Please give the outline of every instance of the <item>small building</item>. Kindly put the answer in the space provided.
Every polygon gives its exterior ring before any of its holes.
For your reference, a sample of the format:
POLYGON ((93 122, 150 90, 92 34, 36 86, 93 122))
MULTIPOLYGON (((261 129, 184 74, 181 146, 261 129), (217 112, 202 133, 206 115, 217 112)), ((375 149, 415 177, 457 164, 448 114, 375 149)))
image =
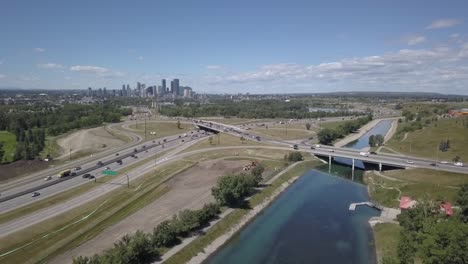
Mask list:
POLYGON ((463 109, 459 109, 449 110, 448 112, 451 116, 455 117, 468 116, 468 108, 461 108, 463 109))
POLYGON ((453 214, 453 210, 452 206, 450 202, 444 202, 440 204, 440 208, 441 212, 445 213, 448 216, 452 216, 453 214))
POLYGON ((406 196, 402 196, 400 200, 400 203, 399 208, 403 210, 408 209, 410 209, 416 206, 417 202, 411 198, 406 196))

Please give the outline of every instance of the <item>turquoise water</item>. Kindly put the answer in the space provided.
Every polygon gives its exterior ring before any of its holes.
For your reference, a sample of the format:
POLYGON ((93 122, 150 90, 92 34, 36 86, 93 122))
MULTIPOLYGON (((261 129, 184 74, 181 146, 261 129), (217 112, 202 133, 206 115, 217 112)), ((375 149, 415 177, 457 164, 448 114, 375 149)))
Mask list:
POLYGON ((353 202, 369 200, 365 186, 315 170, 311 170, 303 176, 280 196, 271 206, 266 209, 224 247, 207 260, 206 263, 218 263, 222 264, 237 263, 355 263, 363 264, 375 262, 374 247, 370 244, 373 240, 367 221, 369 217, 378 215, 378 210, 362 207, 353 212, 348 210, 349 204, 353 202))
MULTIPOLYGON (((348 159, 336 159, 330 170, 332 174, 328 174, 329 168, 328 164, 321 165, 305 174, 247 226, 235 236, 221 249, 209 258, 206 263, 224 264, 237 263, 330 263, 371 264, 376 262, 372 232, 367 222, 370 217, 379 215, 379 211, 366 207, 358 207, 356 211, 348 211, 350 203, 369 200, 366 187, 362 183, 364 170, 355 170, 354 174, 347 165, 352 162, 348 159)), ((384 134, 391 128, 391 121, 382 121, 356 141, 350 143, 345 147, 360 149, 368 146, 369 135, 384 134)), ((356 162, 356 166, 360 168, 360 162, 356 162)))

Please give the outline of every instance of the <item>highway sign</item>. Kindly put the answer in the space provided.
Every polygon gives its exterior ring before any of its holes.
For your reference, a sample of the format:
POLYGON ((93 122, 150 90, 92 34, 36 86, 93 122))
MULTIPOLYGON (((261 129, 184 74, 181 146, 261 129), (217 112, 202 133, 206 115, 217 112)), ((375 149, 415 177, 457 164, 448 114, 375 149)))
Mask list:
POLYGON ((103 172, 102 170, 102 174, 107 175, 115 176, 119 174, 118 173, 117 171, 108 170, 104 170, 103 172))

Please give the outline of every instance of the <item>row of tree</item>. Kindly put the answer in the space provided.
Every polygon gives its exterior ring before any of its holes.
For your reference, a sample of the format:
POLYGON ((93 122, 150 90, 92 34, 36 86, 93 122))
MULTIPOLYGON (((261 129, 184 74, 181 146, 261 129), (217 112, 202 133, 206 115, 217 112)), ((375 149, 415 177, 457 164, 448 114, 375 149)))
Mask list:
POLYGON ((373 116, 369 115, 350 121, 348 121, 340 125, 336 129, 327 128, 321 129, 317 135, 318 140, 321 144, 328 145, 332 144, 333 141, 337 139, 342 138, 347 135, 354 132, 364 125, 371 121, 373 116))
POLYGON ((448 217, 440 210, 438 202, 426 201, 422 201, 414 208, 402 212, 398 217, 399 223, 402 228, 397 249, 398 260, 390 257, 384 257, 383 263, 387 264, 400 263, 404 264, 409 263, 414 263, 417 257, 422 263, 431 264, 437 264, 442 263, 449 264, 468 263, 468 245, 467 241, 468 235, 468 185, 463 185, 458 192, 456 203, 460 210, 457 210, 455 215, 448 217))
POLYGON ((234 102, 230 100, 219 100, 209 104, 192 103, 188 105, 180 103, 173 106, 164 106, 161 110, 161 114, 169 116, 197 117, 202 116, 217 116, 247 118, 292 118, 296 119, 311 118, 352 115, 361 115, 361 113, 349 111, 345 109, 335 112, 327 112, 323 111, 313 112, 309 112, 309 103, 299 100, 292 100, 288 102, 281 100, 271 100, 249 101, 234 102))
POLYGON ((111 103, 104 103, 87 105, 75 104, 67 104, 60 106, 44 103, 40 103, 33 106, 21 105, 0 105, 0 131, 5 130, 15 134, 17 143, 14 160, 26 159, 27 160, 34 159, 45 148, 45 140, 47 135, 54 136, 67 132, 73 129, 85 128, 99 125, 105 122, 119 122, 122 116, 131 114, 132 110, 128 108, 123 108, 118 105, 111 103))
POLYGON ((188 237, 209 225, 210 221, 217 218, 220 212, 220 206, 226 206, 233 207, 240 204, 240 199, 244 199, 247 195, 252 194, 254 189, 262 179, 262 174, 265 169, 260 163, 248 174, 241 174, 237 175, 231 174, 223 176, 218 180, 217 185, 211 190, 217 201, 216 205, 212 203, 204 205, 201 210, 185 210, 174 216, 171 220, 167 220, 162 222, 154 228, 152 233, 148 234, 138 230, 134 235, 126 235, 115 244, 113 248, 107 250, 102 254, 89 257, 84 256, 80 256, 73 259, 73 264, 85 264, 118 263, 126 264, 135 263, 152 263, 160 257, 162 248, 170 248, 180 243, 181 239, 188 237), (239 199, 236 203, 233 199, 239 199))
POLYGON ((72 260, 74 264, 122 263, 152 263, 160 257, 160 248, 169 248, 179 243, 181 238, 188 237, 193 232, 209 224, 209 222, 218 216, 220 209, 217 204, 208 204, 199 210, 185 210, 174 216, 172 220, 164 221, 154 228, 152 233, 147 234, 139 230, 133 235, 126 235, 116 242, 112 248, 107 250, 101 255, 96 254, 92 257, 80 256, 72 260))

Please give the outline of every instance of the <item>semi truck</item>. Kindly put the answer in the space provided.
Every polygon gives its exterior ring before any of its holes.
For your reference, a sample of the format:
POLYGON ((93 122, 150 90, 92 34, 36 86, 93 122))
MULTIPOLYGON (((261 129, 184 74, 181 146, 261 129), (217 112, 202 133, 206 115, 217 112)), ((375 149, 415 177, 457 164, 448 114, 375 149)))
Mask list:
POLYGON ((66 177, 67 176, 71 175, 71 169, 67 169, 67 170, 62 171, 58 174, 58 178, 66 177))

